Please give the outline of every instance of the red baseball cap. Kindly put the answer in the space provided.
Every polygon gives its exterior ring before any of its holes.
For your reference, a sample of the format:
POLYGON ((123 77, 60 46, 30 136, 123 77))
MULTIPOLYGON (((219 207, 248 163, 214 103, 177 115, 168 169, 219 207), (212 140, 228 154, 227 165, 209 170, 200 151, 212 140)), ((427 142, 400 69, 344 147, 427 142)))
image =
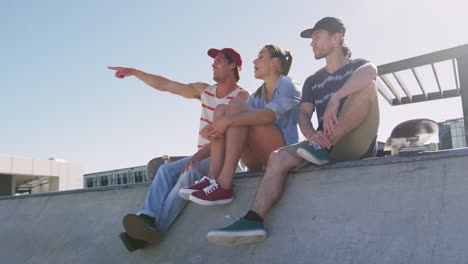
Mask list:
POLYGON ((240 54, 235 50, 231 48, 224 48, 220 50, 214 48, 210 48, 207 53, 210 57, 214 58, 220 53, 222 53, 230 57, 235 63, 239 68, 239 71, 242 67, 242 60, 240 54))

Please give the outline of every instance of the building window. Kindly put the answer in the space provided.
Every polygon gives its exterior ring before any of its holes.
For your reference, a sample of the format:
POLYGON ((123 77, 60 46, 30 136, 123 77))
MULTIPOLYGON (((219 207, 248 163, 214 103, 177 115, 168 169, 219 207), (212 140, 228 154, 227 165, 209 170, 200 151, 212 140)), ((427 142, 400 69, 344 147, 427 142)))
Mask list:
POLYGON ((440 125, 439 128, 439 149, 449 149, 453 148, 451 128, 449 125, 440 125))
POLYGON ((93 184, 93 178, 87 178, 86 181, 86 186, 87 188, 91 188, 94 187, 93 184))
POLYGON ((108 176, 102 176, 101 179, 101 184, 99 185, 103 186, 107 186, 109 184, 108 180, 108 176))
POLYGON ((144 181, 143 180, 143 179, 141 171, 137 172, 135 174, 135 181, 136 183, 144 181))

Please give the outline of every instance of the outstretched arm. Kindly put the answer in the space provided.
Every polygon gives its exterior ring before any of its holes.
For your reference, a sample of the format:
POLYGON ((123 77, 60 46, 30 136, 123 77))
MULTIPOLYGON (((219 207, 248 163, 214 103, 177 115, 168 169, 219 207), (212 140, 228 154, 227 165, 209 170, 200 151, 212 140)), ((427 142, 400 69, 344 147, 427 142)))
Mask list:
POLYGON ((366 63, 354 71, 348 80, 344 83, 343 87, 331 96, 327 105, 323 118, 324 132, 330 136, 339 118, 337 117, 340 100, 350 95, 360 91, 370 86, 370 83, 376 78, 377 74, 377 68, 374 64, 370 63, 366 63))
POLYGON ((200 83, 185 84, 175 81, 169 79, 162 76, 147 73, 133 68, 117 67, 108 67, 108 69, 115 71, 115 77, 119 78, 123 78, 131 76, 134 76, 144 82, 148 85, 160 91, 165 91, 174 94, 182 96, 186 98, 200 98, 201 93, 205 88, 209 86, 208 84, 199 82, 200 83))

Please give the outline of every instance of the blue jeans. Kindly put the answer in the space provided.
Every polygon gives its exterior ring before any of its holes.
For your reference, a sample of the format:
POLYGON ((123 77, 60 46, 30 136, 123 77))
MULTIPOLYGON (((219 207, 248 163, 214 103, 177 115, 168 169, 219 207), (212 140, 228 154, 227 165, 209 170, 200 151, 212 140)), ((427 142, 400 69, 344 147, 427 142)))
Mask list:
POLYGON ((162 233, 166 232, 182 209, 184 208, 188 201, 181 198, 178 194, 180 188, 191 185, 202 177, 207 175, 209 167, 210 158, 206 158, 200 161, 199 167, 192 167, 182 174, 181 172, 184 166, 191 158, 191 156, 170 163, 164 164, 158 169, 146 197, 142 207, 137 213, 138 215, 143 214, 148 215, 155 218, 155 224, 162 233))

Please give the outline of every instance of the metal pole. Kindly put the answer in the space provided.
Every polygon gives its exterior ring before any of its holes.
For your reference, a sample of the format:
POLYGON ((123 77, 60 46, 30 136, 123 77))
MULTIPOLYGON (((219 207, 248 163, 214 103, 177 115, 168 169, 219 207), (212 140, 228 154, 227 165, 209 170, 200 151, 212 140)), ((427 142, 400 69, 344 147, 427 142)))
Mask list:
POLYGON ((468 145, 468 54, 461 54, 461 56, 457 58, 460 86, 460 90, 462 102, 463 112, 464 121, 465 135, 465 139, 468 145))

